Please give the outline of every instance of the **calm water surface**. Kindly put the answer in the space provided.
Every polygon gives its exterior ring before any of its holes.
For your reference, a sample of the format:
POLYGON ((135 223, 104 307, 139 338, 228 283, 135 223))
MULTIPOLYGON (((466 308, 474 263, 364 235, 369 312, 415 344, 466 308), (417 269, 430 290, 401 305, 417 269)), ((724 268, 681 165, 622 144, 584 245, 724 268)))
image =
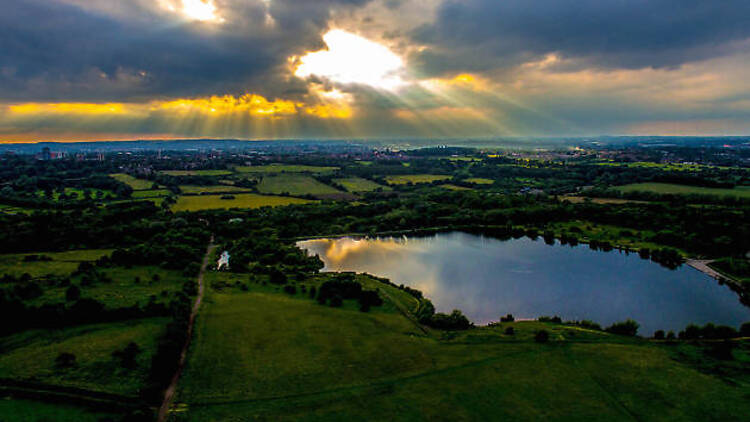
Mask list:
POLYGON ((481 324, 498 320, 500 316, 511 312, 516 318, 534 318, 544 315, 558 315, 567 320, 589 319, 604 325, 631 317, 641 324, 640 335, 650 335, 658 329, 679 331, 688 324, 712 322, 737 327, 743 322, 750 321, 750 309, 741 304, 736 293, 688 265, 673 271, 641 258, 634 254, 594 251, 584 245, 576 247, 557 245, 552 246, 526 238, 505 241, 458 232, 453 232, 426 237, 362 239, 347 238, 298 241, 298 246, 320 256, 325 264, 324 271, 349 271, 364 272, 388 278, 396 284, 403 284, 421 290, 442 313, 460 308, 473 322, 481 324))

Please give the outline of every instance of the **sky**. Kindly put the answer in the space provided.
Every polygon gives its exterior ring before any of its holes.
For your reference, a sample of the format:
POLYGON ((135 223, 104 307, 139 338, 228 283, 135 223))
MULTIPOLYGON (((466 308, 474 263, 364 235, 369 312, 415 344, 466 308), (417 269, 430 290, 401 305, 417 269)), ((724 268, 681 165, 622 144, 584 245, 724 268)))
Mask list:
POLYGON ((270 139, 285 138, 457 138, 619 135, 748 135, 750 126, 750 0, 118 0, 4 0, 0 20, 0 142, 69 141, 200 138, 270 139))

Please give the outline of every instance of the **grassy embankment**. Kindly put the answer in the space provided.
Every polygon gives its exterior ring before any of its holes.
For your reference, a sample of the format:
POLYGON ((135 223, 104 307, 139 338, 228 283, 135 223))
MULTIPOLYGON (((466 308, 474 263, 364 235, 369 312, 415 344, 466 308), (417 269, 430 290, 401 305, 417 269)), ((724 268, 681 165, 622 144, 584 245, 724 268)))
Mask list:
POLYGON ((115 174, 110 174, 109 176, 121 182, 126 184, 131 187, 134 191, 145 190, 149 190, 153 188, 154 182, 147 180, 136 178, 128 174, 122 173, 117 173, 115 174))
MULTIPOLYGON (((746 399, 750 386, 747 376, 725 380, 713 373, 676 359, 682 353, 703 355, 699 348, 688 345, 673 346, 564 325, 533 322, 505 323, 498 327, 482 327, 463 332, 444 332, 422 329, 409 316, 417 301, 404 292, 360 275, 367 288, 379 288, 387 303, 364 314, 350 303, 339 309, 320 305, 299 289, 319 283, 324 276, 298 283, 295 295, 279 292, 279 287, 260 284, 244 275, 213 273, 206 277, 210 286, 225 282, 231 285, 220 290, 209 288, 204 308, 199 317, 185 373, 178 394, 179 410, 171 416, 175 421, 314 420, 482 420, 491 415, 493 419, 530 420, 623 420, 659 418, 665 420, 739 420, 750 411, 750 403, 746 399), (550 342, 542 344, 534 341, 536 331, 543 329, 550 333, 550 342), (510 326, 516 330, 514 335, 504 334, 510 326), (245 292, 236 283, 247 285, 245 292)), ((734 353, 738 361, 748 360, 747 347, 734 353)), ((703 362, 722 365, 708 356, 703 362)))

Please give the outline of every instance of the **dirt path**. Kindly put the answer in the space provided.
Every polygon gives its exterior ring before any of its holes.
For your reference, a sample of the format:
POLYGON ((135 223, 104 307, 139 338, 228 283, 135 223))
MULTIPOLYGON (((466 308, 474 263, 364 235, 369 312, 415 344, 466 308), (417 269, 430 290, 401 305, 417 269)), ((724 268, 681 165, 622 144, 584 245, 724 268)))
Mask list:
POLYGON ((173 398, 176 391, 176 387, 184 367, 189 346, 192 336, 195 319, 203 298, 204 292, 204 286, 203 279, 210 257, 216 247, 213 235, 206 251, 197 280, 198 284, 198 293, 189 318, 186 340, 181 352, 178 367, 168 387, 165 392, 164 399, 159 409, 157 421, 162 422, 166 421, 173 398))

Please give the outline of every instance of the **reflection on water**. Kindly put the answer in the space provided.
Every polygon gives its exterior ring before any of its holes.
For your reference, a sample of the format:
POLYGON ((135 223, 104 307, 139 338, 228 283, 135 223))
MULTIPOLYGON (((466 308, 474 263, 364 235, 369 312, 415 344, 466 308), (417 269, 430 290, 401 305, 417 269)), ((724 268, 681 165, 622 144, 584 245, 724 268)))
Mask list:
POLYGON ((544 315, 558 315, 565 319, 589 319, 605 325, 631 317, 641 324, 640 335, 650 335, 655 329, 680 330, 688 324, 711 322, 736 326, 750 319, 750 309, 743 306, 731 290, 687 265, 672 271, 632 254, 593 251, 586 247, 551 246, 527 238, 505 241, 457 232, 417 238, 337 239, 320 239, 297 242, 300 247, 320 256, 325 264, 324 271, 347 271, 368 272, 423 291, 439 311, 447 312, 455 308, 460 309, 476 323, 486 323, 510 312, 517 318, 533 318, 544 315))

